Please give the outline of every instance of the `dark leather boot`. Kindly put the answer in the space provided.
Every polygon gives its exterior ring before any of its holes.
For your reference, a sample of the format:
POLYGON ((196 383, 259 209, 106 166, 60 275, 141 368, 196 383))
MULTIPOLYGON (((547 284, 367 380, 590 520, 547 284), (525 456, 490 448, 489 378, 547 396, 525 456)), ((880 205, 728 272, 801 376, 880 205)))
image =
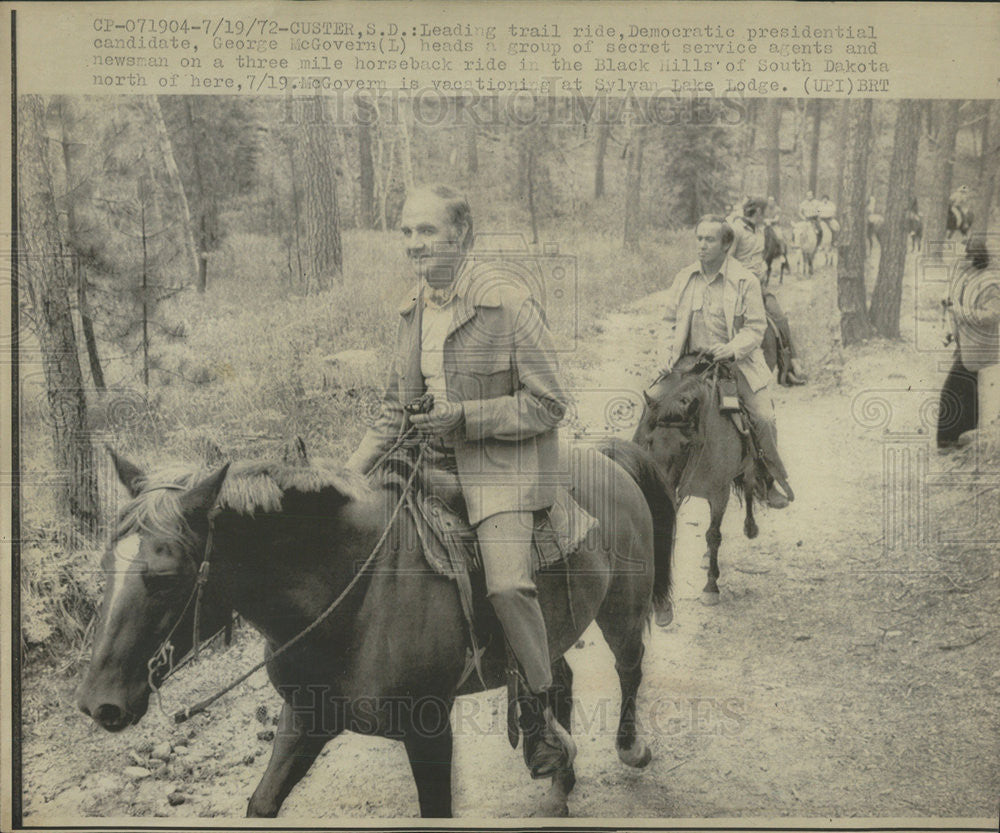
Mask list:
POLYGON ((527 693, 520 700, 520 714, 519 721, 522 733, 524 758, 532 778, 539 779, 552 776, 558 771, 571 766, 576 754, 576 746, 570 734, 557 722, 550 704, 551 689, 538 695, 527 693))

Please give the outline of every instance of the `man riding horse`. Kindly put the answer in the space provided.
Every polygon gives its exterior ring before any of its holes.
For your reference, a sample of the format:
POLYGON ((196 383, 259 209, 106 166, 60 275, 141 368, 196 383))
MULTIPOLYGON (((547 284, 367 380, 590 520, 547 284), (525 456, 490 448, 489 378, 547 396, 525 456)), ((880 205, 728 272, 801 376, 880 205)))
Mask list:
POLYGON ((951 239, 956 230, 963 237, 967 236, 973 224, 974 216, 968 205, 970 190, 967 185, 962 185, 950 194, 948 214, 946 220, 946 239, 951 239))
POLYGON ((472 525, 476 526, 488 596, 535 700, 522 705, 522 726, 538 738, 528 763, 533 778, 549 776, 573 762, 572 741, 555 733, 551 701, 552 675, 546 630, 532 573, 533 512, 550 508, 555 498, 553 476, 558 466, 558 425, 569 405, 543 311, 525 286, 513 284, 508 273, 498 274, 495 263, 476 263, 470 255, 474 226, 468 201, 452 189, 441 185, 414 190, 405 201, 401 221, 405 250, 420 281, 419 289, 402 304, 393 368, 378 422, 368 431, 347 466, 365 473, 410 425, 430 440, 434 466, 457 473, 472 525), (422 397, 432 406, 422 414, 410 404, 422 397))
POLYGON ((817 204, 817 213, 819 222, 821 227, 825 226, 829 231, 829 239, 827 243, 830 247, 834 247, 834 240, 840 229, 840 225, 836 217, 837 211, 836 204, 832 201, 828 195, 823 195, 817 204))
POLYGON ((822 243, 824 238, 822 225, 819 218, 820 206, 820 201, 816 200, 812 191, 808 190, 805 197, 799 205, 799 213, 802 219, 812 223, 816 231, 818 244, 822 243))
POLYGON ((760 283, 766 315, 776 331, 776 335, 787 351, 789 367, 778 378, 788 385, 805 384, 806 377, 797 356, 787 317, 774 294, 768 291, 769 271, 764 259, 765 245, 765 214, 769 204, 761 198, 748 198, 744 203, 742 215, 733 214, 725 220, 733 232, 733 242, 729 250, 729 257, 734 258, 753 273, 760 283))
MULTIPOLYGON (((787 475, 778 451, 774 404, 768 388, 771 373, 766 364, 761 346, 767 324, 758 277, 729 254, 735 238, 733 229, 721 216, 705 215, 695 227, 699 259, 678 272, 669 290, 665 318, 670 327, 664 373, 668 373, 684 354, 700 352, 710 355, 717 361, 734 360, 739 395, 748 413, 755 439, 769 469, 776 471, 787 483, 787 475)), ((789 499, 771 481, 767 496, 768 504, 774 508, 783 508, 788 505, 789 499)))

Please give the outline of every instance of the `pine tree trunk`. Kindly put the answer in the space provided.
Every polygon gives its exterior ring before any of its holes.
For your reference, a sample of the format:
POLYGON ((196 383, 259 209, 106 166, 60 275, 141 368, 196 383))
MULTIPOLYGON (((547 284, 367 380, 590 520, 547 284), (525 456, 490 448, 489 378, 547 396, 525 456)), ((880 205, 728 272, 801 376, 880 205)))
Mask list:
POLYGON ((899 322, 903 278, 907 251, 909 243, 906 216, 910 201, 914 190, 920 126, 920 102, 910 99, 899 102, 889 176, 891 186, 888 190, 878 274, 871 302, 870 319, 878 334, 888 338, 898 338, 900 334, 899 322))
POLYGON ((324 98, 318 96, 313 99, 316 117, 303 126, 303 135, 299 143, 300 163, 297 167, 303 188, 303 243, 306 248, 305 267, 306 293, 331 288, 334 277, 341 277, 342 253, 336 179, 331 151, 332 145, 329 134, 330 126, 326 115, 324 98))
POLYGON ((598 125, 597 140, 595 155, 595 166, 594 195, 595 199, 599 199, 603 197, 605 189, 605 178, 604 163, 607 145, 610 132, 610 124, 607 118, 602 118, 598 125))
POLYGON ((195 176, 195 188, 194 203, 198 219, 197 223, 199 231, 198 250, 198 270, 197 289, 200 294, 207 290, 207 253, 209 249, 213 219, 209 214, 214 214, 212 207, 214 203, 213 197, 206 193, 202 168, 200 137, 196 133, 192 101, 192 97, 184 96, 184 111, 195 176))
POLYGON ((643 154, 645 139, 645 128, 640 125, 633 125, 627 151, 626 187, 623 243, 625 250, 636 251, 639 247, 640 225, 641 185, 643 154))
POLYGON ((415 181, 412 157, 409 126, 407 122, 405 113, 401 110, 399 116, 400 150, 401 164, 405 190, 409 192, 414 189, 415 181))
POLYGON ((87 429, 87 405, 71 310, 68 268, 54 196, 54 178, 45 121, 45 101, 39 96, 25 96, 20 99, 19 145, 20 215, 23 223, 19 233, 24 256, 19 260, 21 275, 29 284, 42 355, 53 441, 54 461, 58 477, 54 486, 57 513, 70 522, 74 531, 89 540, 97 532, 99 521, 98 491, 91 439, 87 429))
POLYGON ((150 125, 154 132, 160 157, 170 185, 172 199, 176 204, 180 222, 178 230, 188 263, 187 267, 190 271, 190 283, 197 284, 199 272, 199 262, 193 234, 193 228, 189 206, 177 166, 158 100, 156 96, 144 96, 142 99, 148 112, 150 125))
POLYGON ((780 185, 780 141, 781 107, 782 102, 778 99, 768 98, 763 102, 764 138, 764 149, 766 173, 766 186, 768 195, 774 197, 777 202, 781 200, 780 185))
POLYGON ((936 102, 937 139, 935 152, 931 202, 924 218, 926 239, 931 242, 943 241, 945 237, 947 216, 951 192, 957 132, 959 127, 959 112, 961 100, 936 102))
POLYGON ((466 126, 465 131, 465 138, 467 169, 468 175, 474 175, 478 173, 479 169, 478 144, 478 135, 475 123, 466 126))
POLYGON ((375 228, 375 178, 373 156, 372 129, 376 122, 376 112, 366 97, 358 96, 357 101, 359 118, 358 133, 359 173, 359 210, 358 225, 362 228, 375 228))
POLYGON ((1000 102, 992 101, 987 112, 983 135, 982 152, 980 158, 980 186, 979 199, 976 205, 974 223, 976 230, 984 232, 988 230, 995 195, 997 178, 997 169, 1000 164, 1000 102))
POLYGON ((840 138, 837 148, 836 167, 837 173, 836 200, 837 207, 844 204, 844 172, 847 158, 849 113, 849 100, 845 99, 840 102, 837 117, 837 134, 840 138))
POLYGON ((100 360, 92 318, 86 292, 87 286, 87 278, 86 269, 77 257, 74 261, 77 273, 78 301, 82 329, 86 346, 91 374, 95 390, 106 391, 106 385, 100 360))
POLYGON ((526 183, 529 208, 530 222, 532 233, 532 243, 537 244, 539 239, 538 232, 538 222, 535 195, 534 165, 535 157, 533 145, 529 144, 527 148, 526 183))
POLYGON ((82 190, 78 177, 78 145, 73 143, 70 133, 70 124, 73 120, 71 99, 60 96, 54 101, 58 109, 61 133, 60 138, 66 182, 66 214, 69 245, 73 253, 72 264, 72 274, 77 290, 77 303, 83 335, 94 387, 103 392, 106 387, 86 291, 87 284, 86 271, 82 262, 81 241, 76 205, 82 190))
POLYGON ((810 107, 812 111, 812 127, 810 139, 809 156, 808 190, 816 194, 818 190, 818 170, 820 143, 823 109, 823 100, 815 99, 810 102, 810 107))
POLYGON ((839 239, 837 275, 838 293, 838 306, 841 317, 841 341, 844 346, 855 344, 870 336, 871 330, 866 308, 865 271, 865 241, 866 224, 865 197, 868 163, 872 139, 871 135, 872 99, 848 101, 847 155, 844 176, 844 203, 841 235, 839 239))

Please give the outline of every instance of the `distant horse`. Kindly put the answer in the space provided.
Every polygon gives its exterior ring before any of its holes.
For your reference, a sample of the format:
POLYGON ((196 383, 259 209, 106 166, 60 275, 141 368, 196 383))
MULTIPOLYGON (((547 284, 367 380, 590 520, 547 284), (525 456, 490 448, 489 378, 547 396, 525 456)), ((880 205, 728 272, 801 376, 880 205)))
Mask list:
POLYGON ((797 221, 792 226, 792 246, 801 251, 802 259, 802 269, 803 277, 812 277, 814 270, 814 261, 819 242, 819 238, 813 223, 809 220, 797 221))
POLYGON ((946 222, 946 239, 950 240, 956 231, 957 231, 963 239, 967 236, 974 222, 974 214, 972 210, 963 207, 955 202, 950 202, 946 222))
MULTIPOLYGON (((234 609, 266 637, 267 674, 284 699, 270 762, 248 805, 247 816, 272 818, 329 740, 346 730, 404 741, 423 816, 451 816, 452 738, 449 716, 456 695, 483 689, 479 675, 471 673, 468 631, 455 583, 428 568, 411 514, 401 509, 400 488, 378 488, 324 460, 302 467, 246 461, 207 474, 189 469, 149 476, 116 456, 117 473, 131 494, 104 558, 107 583, 92 660, 78 695, 79 707, 107 731, 119 731, 139 721, 146 711, 151 691, 166 675, 157 657, 184 654, 193 644, 192 619, 204 607, 203 619, 219 617, 211 611, 234 609)), ((538 574, 538 587, 552 650, 556 719, 569 732, 572 706, 572 672, 562 655, 595 619, 613 651, 621 686, 621 709, 616 745, 623 763, 644 767, 652 755, 636 731, 635 707, 652 596, 668 598, 674 510, 649 455, 630 445, 621 452, 622 466, 589 446, 571 453, 569 484, 577 501, 600 522, 566 563, 538 574)), ((502 686, 506 676, 504 641, 493 618, 479 665, 487 687, 502 686)), ((543 813, 565 816, 575 776, 571 766, 554 775, 543 813)))
POLYGON ((779 284, 783 283, 783 276, 788 267, 787 255, 788 251, 787 245, 784 240, 772 225, 765 224, 764 229, 765 244, 763 257, 767 268, 765 282, 769 282, 772 270, 772 262, 779 257, 781 260, 779 272, 779 284))
POLYGON ((758 490, 758 467, 743 438, 729 416, 720 412, 717 401, 717 381, 720 375, 732 374, 731 364, 715 362, 707 356, 689 355, 681 358, 669 373, 659 378, 645 394, 645 407, 633 439, 635 444, 648 450, 659 466, 667 485, 676 490, 678 503, 689 496, 707 499, 710 507, 710 525, 705 535, 709 562, 708 577, 702 596, 703 603, 713 605, 719 602, 718 580, 719 576, 718 552, 721 541, 721 524, 732 490, 742 493, 746 508, 744 531, 748 539, 756 537, 758 529, 753 512, 754 493, 758 490))

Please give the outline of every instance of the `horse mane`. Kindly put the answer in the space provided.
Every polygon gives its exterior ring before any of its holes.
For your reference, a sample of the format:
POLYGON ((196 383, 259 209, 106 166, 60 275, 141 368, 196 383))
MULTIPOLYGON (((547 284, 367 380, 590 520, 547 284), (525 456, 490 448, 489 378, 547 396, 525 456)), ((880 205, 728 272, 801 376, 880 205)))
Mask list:
MULTIPOLYGON (((279 511, 284 493, 292 490, 302 493, 315 493, 332 488, 349 500, 356 500, 372 490, 365 478, 329 458, 311 458, 307 465, 274 460, 256 461, 238 461, 231 466, 221 489, 217 505, 244 515, 279 511)), ((176 523, 181 520, 181 537, 195 537, 184 521, 179 496, 213 472, 213 467, 174 464, 152 472, 136 482, 142 491, 125 507, 119 518, 116 537, 120 537, 130 531, 137 530, 173 537, 177 535, 176 523)))

